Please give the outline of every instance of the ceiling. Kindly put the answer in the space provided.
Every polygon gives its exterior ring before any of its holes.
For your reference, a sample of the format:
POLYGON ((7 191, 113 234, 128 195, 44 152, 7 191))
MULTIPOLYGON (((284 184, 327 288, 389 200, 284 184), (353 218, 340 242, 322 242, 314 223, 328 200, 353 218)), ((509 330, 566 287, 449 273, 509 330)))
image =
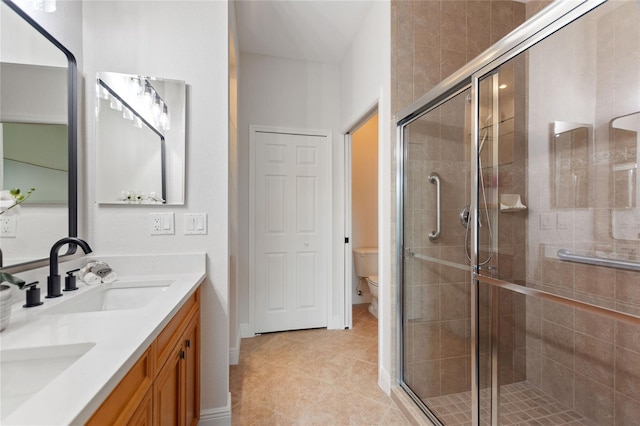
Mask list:
POLYGON ((349 48, 359 31, 372 5, 373 0, 235 0, 235 6, 239 48, 240 52, 328 63, 341 63, 349 48))

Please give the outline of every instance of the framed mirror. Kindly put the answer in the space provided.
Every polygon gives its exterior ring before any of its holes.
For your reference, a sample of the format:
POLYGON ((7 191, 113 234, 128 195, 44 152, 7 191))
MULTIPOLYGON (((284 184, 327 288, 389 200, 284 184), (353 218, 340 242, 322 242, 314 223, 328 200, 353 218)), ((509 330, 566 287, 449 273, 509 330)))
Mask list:
POLYGON ((161 204, 184 205, 185 148, 185 115, 186 87, 183 81, 137 75, 108 72, 98 72, 96 81, 97 122, 96 126, 97 156, 96 198, 98 203, 105 204, 138 205, 161 204))
POLYGON ((551 208, 585 208, 589 206, 589 179, 591 163, 590 159, 593 154, 593 126, 589 124, 560 121, 555 121, 550 124, 550 158, 551 202, 551 208))
MULTIPOLYGON (((11 0, 1 0, 0 6, 0 152, 2 159, 0 174, 0 190, 19 188, 23 194, 34 188, 33 194, 17 208, 6 209, 14 200, 4 200, 0 220, 4 224, 0 233, 0 267, 17 270, 48 258, 52 243, 66 236, 77 236, 77 78, 76 61, 74 55, 11 0)), ((75 247, 70 246, 67 254, 75 253, 75 247)))
POLYGON ((613 159, 612 169, 613 179, 612 178, 614 206, 611 217, 612 223, 612 235, 617 240, 624 240, 635 241, 640 240, 640 218, 638 214, 640 190, 640 177, 638 171, 638 149, 640 145, 640 112, 635 112, 627 115, 616 117, 610 121, 610 139, 614 152, 619 153, 613 159))

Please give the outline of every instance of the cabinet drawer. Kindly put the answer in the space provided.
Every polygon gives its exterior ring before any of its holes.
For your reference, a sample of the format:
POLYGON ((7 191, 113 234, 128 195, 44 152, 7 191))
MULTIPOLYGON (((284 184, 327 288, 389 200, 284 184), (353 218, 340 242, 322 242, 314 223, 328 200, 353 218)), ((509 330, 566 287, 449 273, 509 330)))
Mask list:
POLYGON ((154 375, 152 351, 150 347, 129 371, 126 375, 89 420, 86 425, 116 425, 127 424, 140 405, 147 395, 151 387, 154 375))
POLYGON ((194 315, 199 314, 198 310, 200 294, 200 288, 198 288, 194 294, 190 297, 158 336, 156 340, 156 350, 157 356, 156 360, 157 370, 160 370, 168 358, 175 345, 179 343, 178 340, 186 328, 189 322, 194 315))

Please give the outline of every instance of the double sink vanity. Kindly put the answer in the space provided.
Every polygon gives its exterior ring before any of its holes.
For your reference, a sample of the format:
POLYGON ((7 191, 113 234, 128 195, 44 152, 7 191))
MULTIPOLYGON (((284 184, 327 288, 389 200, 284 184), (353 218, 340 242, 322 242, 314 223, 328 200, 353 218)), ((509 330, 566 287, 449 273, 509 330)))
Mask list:
MULTIPOLYGON (((87 256, 64 263, 66 269, 78 268, 93 260, 105 261, 120 276, 114 283, 89 285, 78 281, 78 290, 64 293, 63 297, 45 299, 41 307, 23 308, 23 293, 15 288, 10 325, 0 334, 0 424, 9 425, 123 424, 133 420, 138 424, 190 424, 197 420, 199 397, 199 337, 200 297, 199 286, 205 276, 205 254, 180 254, 175 255, 123 256, 87 256)), ((42 268, 18 274, 22 279, 43 281, 49 268, 42 268)))

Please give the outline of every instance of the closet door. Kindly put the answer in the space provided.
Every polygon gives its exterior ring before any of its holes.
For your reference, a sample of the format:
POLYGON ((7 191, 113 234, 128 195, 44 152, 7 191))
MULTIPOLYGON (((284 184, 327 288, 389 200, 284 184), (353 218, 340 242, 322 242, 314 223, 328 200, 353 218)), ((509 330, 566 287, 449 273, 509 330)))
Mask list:
POLYGON ((329 134, 256 130, 251 133, 252 146, 254 155, 252 205, 253 231, 252 235, 254 252, 251 275, 253 279, 254 297, 254 331, 258 333, 308 328, 327 327, 327 303, 328 283, 329 275, 331 222, 330 139, 329 134))

